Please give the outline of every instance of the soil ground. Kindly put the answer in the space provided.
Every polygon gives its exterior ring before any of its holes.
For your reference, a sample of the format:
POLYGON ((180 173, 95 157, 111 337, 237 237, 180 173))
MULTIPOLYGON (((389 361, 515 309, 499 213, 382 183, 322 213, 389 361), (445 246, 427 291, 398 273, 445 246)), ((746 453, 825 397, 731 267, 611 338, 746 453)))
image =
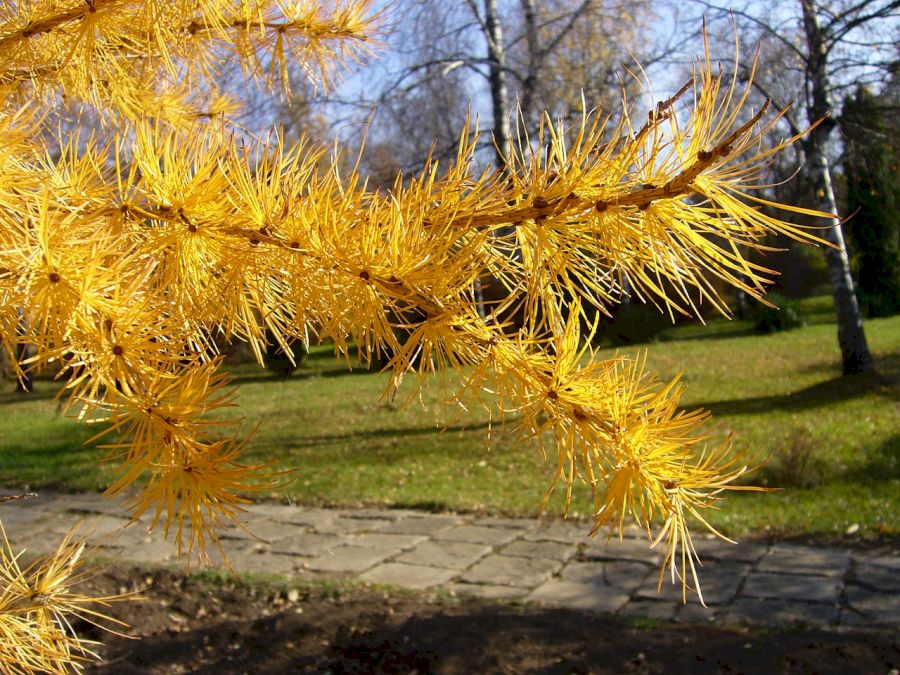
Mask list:
POLYGON ((295 587, 204 576, 187 577, 171 571, 113 568, 90 580, 94 592, 106 594, 138 589, 145 600, 115 604, 110 613, 130 624, 136 641, 81 627, 79 633, 105 642, 100 651, 105 664, 89 668, 87 672, 110 674, 147 673, 293 673, 297 672, 422 673, 891 673, 900 668, 900 644, 896 631, 843 633, 793 628, 767 628, 641 621, 571 611, 338 584, 295 587))

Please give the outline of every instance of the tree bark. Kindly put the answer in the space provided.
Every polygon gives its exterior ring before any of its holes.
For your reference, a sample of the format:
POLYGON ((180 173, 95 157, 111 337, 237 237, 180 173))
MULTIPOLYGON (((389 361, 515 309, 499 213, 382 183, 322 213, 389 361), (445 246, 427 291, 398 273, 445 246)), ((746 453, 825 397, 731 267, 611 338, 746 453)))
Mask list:
POLYGON ((511 147, 511 137, 510 110, 506 68, 506 56, 502 29, 496 0, 485 0, 485 25, 488 50, 489 82, 493 117, 496 164, 499 168, 505 166, 510 157, 511 147))
POLYGON ((522 81, 521 106, 523 117, 528 121, 538 76, 538 70, 541 64, 542 57, 538 33, 538 18, 535 0, 521 0, 528 57, 526 72, 522 81))
POLYGON ((833 214, 831 224, 823 230, 822 237, 834 247, 826 250, 826 259, 833 292, 838 328, 838 342, 842 357, 842 368, 845 375, 866 372, 874 370, 874 363, 866 341, 861 314, 850 269, 850 264, 832 185, 827 156, 827 151, 835 124, 833 107, 830 98, 830 88, 827 59, 828 55, 826 37, 820 27, 814 0, 800 0, 804 32, 807 44, 807 75, 809 103, 809 122, 823 121, 812 131, 803 144, 806 157, 808 175, 816 195, 818 210, 833 214))
POLYGON ((823 230, 822 237, 833 246, 825 251, 835 305, 838 330, 838 342, 842 357, 842 368, 845 375, 867 372, 874 370, 874 363, 868 347, 861 314, 850 269, 850 265, 840 220, 838 216, 827 157, 823 149, 816 142, 810 142, 805 145, 810 180, 814 186, 820 186, 815 190, 820 203, 816 205, 819 210, 834 214, 831 224, 823 230))

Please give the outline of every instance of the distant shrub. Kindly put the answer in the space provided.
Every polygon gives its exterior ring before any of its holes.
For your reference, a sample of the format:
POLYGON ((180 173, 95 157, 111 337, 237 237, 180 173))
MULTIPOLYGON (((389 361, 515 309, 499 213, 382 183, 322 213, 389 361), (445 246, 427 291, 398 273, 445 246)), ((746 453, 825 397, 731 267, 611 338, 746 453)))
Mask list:
POLYGON ((792 428, 784 437, 774 444, 774 452, 763 469, 763 478, 764 484, 776 487, 814 487, 822 482, 822 461, 817 455, 817 442, 808 430, 801 428, 792 428))
POLYGON ((614 345, 626 345, 650 342, 658 340, 663 332, 672 326, 672 322, 668 315, 651 305, 640 303, 628 303, 617 308, 613 317, 606 320, 601 319, 597 337, 606 339, 614 345))
POLYGON ((753 308, 751 316, 756 331, 760 333, 771 333, 789 330, 805 325, 805 321, 797 301, 786 297, 776 292, 768 293, 767 298, 775 307, 758 304, 753 308))
POLYGON ((288 348, 292 353, 293 361, 283 349, 276 344, 270 344, 266 352, 266 368, 280 376, 290 376, 293 372, 305 359, 308 354, 308 350, 302 341, 298 341, 291 344, 288 348))

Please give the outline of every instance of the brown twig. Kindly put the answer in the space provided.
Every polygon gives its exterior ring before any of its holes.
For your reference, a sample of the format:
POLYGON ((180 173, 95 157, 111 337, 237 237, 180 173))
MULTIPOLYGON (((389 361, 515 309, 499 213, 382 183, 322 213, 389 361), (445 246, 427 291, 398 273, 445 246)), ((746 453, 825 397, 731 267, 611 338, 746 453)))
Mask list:
POLYGON ((31 492, 26 492, 26 493, 15 495, 0 496, 0 503, 4 503, 10 501, 32 498, 37 498, 39 494, 31 492))
POLYGON ((662 101, 658 102, 654 109, 649 112, 647 121, 635 136, 635 140, 642 138, 651 128, 660 122, 668 118, 670 109, 678 99, 682 97, 694 83, 694 79, 690 78, 674 95, 662 101))

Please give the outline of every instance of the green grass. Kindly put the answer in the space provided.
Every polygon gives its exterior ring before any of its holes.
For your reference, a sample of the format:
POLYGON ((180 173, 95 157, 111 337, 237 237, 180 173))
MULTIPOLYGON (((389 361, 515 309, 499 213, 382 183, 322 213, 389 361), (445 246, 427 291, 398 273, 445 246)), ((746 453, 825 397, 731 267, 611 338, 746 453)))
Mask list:
MULTIPOLYGON (((731 434, 770 461, 755 478, 757 483, 787 488, 783 492, 731 494, 710 520, 728 533, 744 537, 747 533, 808 534, 836 538, 851 524, 859 524, 862 536, 900 535, 900 317, 869 321, 865 328, 880 371, 870 376, 842 377, 828 298, 813 298, 803 304, 810 325, 798 330, 766 336, 753 336, 748 323, 715 320, 705 327, 695 324, 672 328, 648 348, 648 367, 667 378, 684 369, 685 407, 705 407, 715 414, 707 429, 715 442, 731 434)), ((429 387, 418 402, 405 406, 383 399, 386 375, 357 369, 351 373, 322 348, 315 350, 295 376, 282 380, 252 366, 239 366, 233 372, 240 387, 240 414, 260 428, 250 447, 250 460, 276 460, 281 467, 297 469, 282 496, 306 504, 377 504, 438 509, 484 510, 511 514, 536 514, 553 468, 534 446, 520 444, 495 426, 489 436, 487 415, 479 410, 457 414, 442 407, 440 387, 429 387)), ((80 446, 94 431, 56 414, 53 382, 39 381, 34 395, 25 397, 11 393, 0 396, 0 485, 98 491, 111 482, 115 467, 97 465, 103 452, 80 446)), ((590 503, 585 494, 577 495, 572 511, 586 512, 590 503)), ((559 494, 549 505, 551 513, 563 510, 559 494)), ((447 374, 451 388, 456 375, 447 374)))

